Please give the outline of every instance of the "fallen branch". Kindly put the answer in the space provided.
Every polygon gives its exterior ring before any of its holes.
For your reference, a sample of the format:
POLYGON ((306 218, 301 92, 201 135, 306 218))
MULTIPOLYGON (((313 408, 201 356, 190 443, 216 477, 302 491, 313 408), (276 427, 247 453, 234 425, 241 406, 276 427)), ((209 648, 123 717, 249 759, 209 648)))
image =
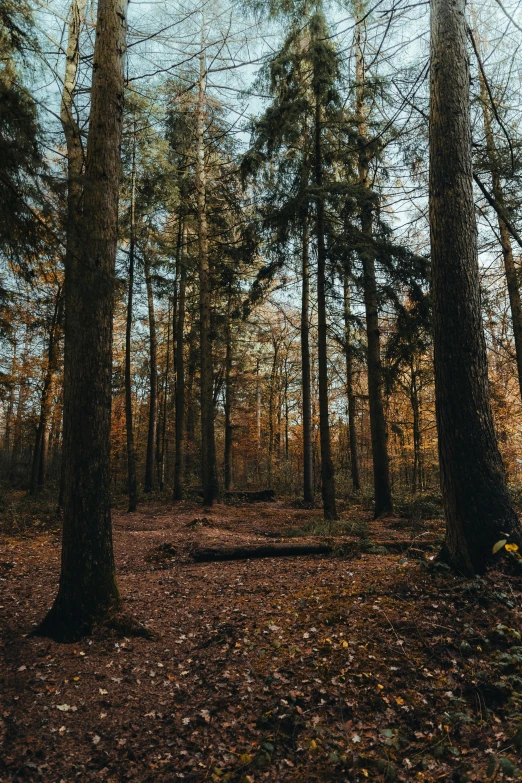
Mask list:
POLYGON ((369 546, 358 540, 352 541, 344 539, 319 543, 297 544, 290 543, 232 546, 218 546, 196 547, 190 550, 190 555, 194 562, 206 562, 229 561, 249 559, 272 558, 320 555, 338 553, 342 556, 353 556, 361 553, 376 554, 406 554, 410 552, 414 558, 416 553, 421 553, 438 545, 438 542, 416 542, 414 547, 412 540, 394 540, 379 542, 368 542, 369 546))
POLYGON ((301 545, 289 544, 275 544, 273 545, 248 545, 236 547, 213 547, 195 548, 189 553, 195 562, 208 562, 238 560, 258 558, 270 558, 330 554, 337 546, 333 544, 305 544, 301 545))
POLYGON ((228 491, 223 494, 224 499, 231 500, 237 500, 249 502, 271 502, 275 501, 275 492, 271 488, 266 490, 256 491, 228 491))

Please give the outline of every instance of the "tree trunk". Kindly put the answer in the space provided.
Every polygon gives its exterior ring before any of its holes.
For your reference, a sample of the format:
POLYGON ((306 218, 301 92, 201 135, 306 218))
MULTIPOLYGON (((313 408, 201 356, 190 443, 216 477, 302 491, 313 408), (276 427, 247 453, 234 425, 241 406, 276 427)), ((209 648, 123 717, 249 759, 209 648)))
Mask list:
POLYGON ((17 363, 17 345, 16 338, 13 342, 13 355, 11 365, 11 370, 9 384, 9 394, 5 422, 4 448, 6 459, 6 467, 9 466, 10 462, 12 439, 12 428, 14 412, 15 398, 15 384, 14 380, 17 363))
POLYGON ((199 90, 197 114, 197 146, 196 179, 197 212, 199 235, 200 333, 201 416, 201 471, 203 487, 204 504, 211 507, 218 493, 218 485, 216 472, 213 391, 213 369, 211 335, 211 295, 206 204, 206 173, 204 127, 205 116, 206 82, 204 47, 204 36, 200 58, 199 90))
POLYGON ((148 431, 144 488, 145 492, 151 492, 154 488, 155 451, 157 432, 158 408, 158 385, 157 362, 157 338, 154 303, 150 265, 150 261, 146 253, 144 263, 147 294, 149 325, 150 359, 150 389, 148 431))
POLYGON ((182 228, 182 240, 179 251, 180 280, 179 285, 176 336, 176 351, 175 422, 175 463, 174 486, 174 500, 182 500, 185 466, 185 451, 184 447, 185 429, 185 380, 184 347, 185 309, 186 293, 186 266, 185 259, 186 237, 186 227, 182 228))
POLYGON ((419 393, 417 382, 417 377, 413 358, 410 364, 410 372, 411 376, 410 385, 410 399, 413 415, 413 442, 414 454, 412 484, 412 490, 413 494, 422 489, 422 472, 420 414, 419 393))
POLYGON ((309 320, 310 273, 309 258, 309 234, 308 215, 306 215, 303 222, 302 249, 302 291, 301 314, 301 355, 302 377, 302 415, 303 437, 303 498, 305 503, 314 503, 313 470, 312 421, 311 376, 310 361, 309 320))
POLYGON ((136 123, 134 119, 133 128, 134 137, 133 139, 132 160, 131 189, 129 259, 127 312, 126 319, 125 362, 125 403, 128 479, 128 495, 129 499, 128 512, 136 512, 137 504, 137 486, 136 459, 133 426, 132 391, 131 360, 131 344, 133 313, 133 296, 135 261, 135 201, 136 179, 136 123))
POLYGON ((53 396, 58 366, 58 348, 60 324, 62 319, 63 299, 63 292, 61 286, 57 291, 54 311, 50 326, 44 380, 40 404, 40 415, 37 429, 33 456, 31 478, 31 492, 42 491, 45 485, 47 471, 49 436, 49 421, 51 413, 53 396))
POLYGON ((289 407, 288 392, 289 388, 288 373, 288 365, 287 367, 288 359, 285 355, 284 364, 284 376, 283 393, 284 415, 285 426, 284 429, 285 458, 285 462, 288 463, 289 457, 289 407))
POLYGON ((322 193, 322 155, 321 132, 321 104, 318 94, 315 101, 315 184, 317 189, 316 218, 317 250, 317 298, 318 320, 319 422, 320 436, 322 493, 324 517, 329 520, 334 520, 338 518, 335 499, 335 487, 334 470, 331 452, 329 420, 328 391, 327 325, 326 312, 326 251, 324 231, 324 197, 322 193))
POLYGON ((358 459, 356 424, 356 399, 354 391, 354 385, 353 354, 351 312, 350 281, 351 271, 348 264, 344 271, 343 278, 344 316, 345 338, 346 380, 347 399, 348 403, 349 435, 350 466, 353 490, 357 493, 360 489, 359 463, 358 459))
MULTIPOLYGON (((64 297, 67 320, 67 282, 68 276, 73 279, 79 256, 78 236, 81 213, 81 201, 84 189, 82 178, 85 162, 81 132, 76 119, 75 101, 78 70, 80 59, 80 39, 81 29, 85 19, 85 11, 87 0, 71 0, 64 81, 61 99, 60 118, 66 142, 67 156, 67 204, 64 297)), ((57 507, 58 513, 63 510, 64 501, 66 469, 65 462, 65 422, 63 413, 63 429, 60 474, 60 486, 57 507)), ((66 370, 64 356, 64 386, 66 370)))
POLYGON ((492 559, 492 548, 496 541, 509 536, 520 544, 522 540, 520 526, 508 495, 504 471, 496 440, 489 394, 486 347, 482 323, 472 169, 469 88, 470 78, 466 42, 465 0, 433 0, 431 14, 430 127, 430 210, 436 407, 442 487, 446 520, 446 538, 443 554, 454 568, 468 575, 482 572, 492 559))
MULTIPOLYGON (((510 232, 501 215, 497 213, 498 224, 512 319, 512 324, 515 347, 516 361, 520 393, 522 398, 522 305, 517 273, 514 261, 510 232)), ((505 212, 504 195, 499 172, 498 156, 491 124, 491 117, 489 109, 489 99, 483 75, 479 73, 479 79, 487 150, 491 172, 493 196, 503 212, 505 212)))
POLYGON ((232 416, 232 400, 233 396, 232 381, 232 340, 231 317, 231 294, 229 294, 227 305, 226 340, 225 373, 225 403, 224 407, 225 417, 224 448, 224 481, 225 491, 230 491, 232 484, 232 445, 233 439, 232 416))
POLYGON ((375 500, 374 519, 383 514, 391 512, 393 508, 389 470, 388 439, 384 410, 377 286, 374 252, 372 246, 372 198, 369 174, 369 164, 365 96, 365 78, 363 52, 361 41, 360 22, 357 27, 356 50, 356 110, 359 141, 358 168, 358 178, 363 194, 360 215, 361 219, 362 245, 360 255, 363 268, 363 287, 367 333, 367 354, 368 386, 375 500))
MULTIPOLYGON (((165 365, 165 374, 163 386, 162 417, 161 437, 159 445, 158 456, 158 478, 160 490, 164 490, 165 477, 167 436, 166 438, 167 428, 167 404, 169 389, 170 355, 170 338, 171 323, 170 300, 169 303, 167 325, 166 360, 165 365)), ((176 304, 175 297, 173 297, 173 311, 175 311, 176 304)))
POLYGON ((271 487, 272 479, 273 457, 275 440, 274 435, 274 408, 275 390, 277 374, 277 369, 279 346, 277 340, 274 344, 274 354, 272 362, 272 366, 270 376, 268 409, 269 421, 268 467, 268 483, 271 487))
POLYGON ((99 0, 94 54, 90 120, 82 213, 68 216, 78 227, 78 256, 66 258, 65 306, 64 453, 65 472, 62 559, 59 589, 53 607, 36 632, 62 640, 74 640, 91 631, 93 624, 121 605, 115 576, 110 505, 110 454, 112 351, 112 329, 120 167, 120 151, 124 87, 123 70, 126 35, 127 0, 99 0))

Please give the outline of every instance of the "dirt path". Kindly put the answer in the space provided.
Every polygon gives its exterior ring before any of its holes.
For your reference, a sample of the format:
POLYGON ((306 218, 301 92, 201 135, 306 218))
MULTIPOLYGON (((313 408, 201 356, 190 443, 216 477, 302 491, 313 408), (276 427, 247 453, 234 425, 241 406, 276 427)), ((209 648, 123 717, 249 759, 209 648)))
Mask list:
MULTIPOLYGON (((59 535, 51 533, 2 538, 0 560, 1 671, 0 676, 0 782, 10 781, 198 781, 302 781, 425 780, 487 780, 486 772, 510 779, 522 744, 522 646, 520 630, 522 580, 493 573, 485 579, 463 580, 442 572, 423 572, 415 545, 406 555, 370 553, 383 540, 435 540, 440 529, 436 524, 412 530, 396 519, 368 529, 373 544, 357 555, 194 564, 189 558, 190 546, 275 540, 304 526, 310 534, 320 514, 268 503, 251 506, 217 506, 210 515, 189 502, 174 507, 154 503, 133 515, 115 512, 114 521, 119 583, 126 610, 156 634, 152 641, 97 634, 78 645, 61 645, 25 636, 53 601, 59 570, 59 535)), ((367 537, 368 514, 346 511, 343 530, 353 541, 367 537)))

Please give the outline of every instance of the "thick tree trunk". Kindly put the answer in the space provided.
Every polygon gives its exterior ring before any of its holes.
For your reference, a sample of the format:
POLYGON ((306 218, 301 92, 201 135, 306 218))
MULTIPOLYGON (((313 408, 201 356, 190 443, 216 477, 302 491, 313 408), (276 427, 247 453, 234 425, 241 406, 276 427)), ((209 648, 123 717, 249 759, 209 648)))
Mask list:
POLYGON ((470 575, 482 572, 493 557, 492 548, 496 541, 509 535, 512 540, 522 543, 520 526, 509 499, 501 457, 497 445, 489 396, 486 348, 481 313, 477 243, 472 173, 468 59, 466 47, 465 0, 433 0, 431 13, 430 188, 430 210, 436 406, 442 486, 446 523, 446 540, 443 554, 455 569, 470 575))
POLYGON ((359 465, 357 447, 356 418, 356 399, 354 391, 354 381, 352 331, 352 325, 350 287, 350 279, 351 271, 348 265, 344 270, 343 278, 344 317, 345 339, 346 381, 346 386, 348 406, 349 436, 350 466, 353 490, 358 493, 360 486, 359 465))
POLYGON ((311 375, 310 359, 309 314, 310 280, 309 249, 309 232, 308 215, 306 215, 303 222, 302 247, 302 290, 301 313, 301 356, 302 378, 302 415, 303 437, 303 498, 305 503, 314 503, 313 472, 312 418, 311 375))
POLYGON ((212 505, 218 494, 218 485, 216 471, 213 390, 213 370, 211 332, 211 293, 206 204, 206 172, 204 126, 205 116, 206 82, 204 40, 200 57, 200 68, 197 119, 197 146, 196 179, 197 212, 199 235, 200 333, 201 421, 201 472, 205 505, 212 505))
POLYGON ((144 489, 146 493, 154 490, 155 451, 157 434, 158 410, 158 383, 157 360, 157 335, 150 263, 148 256, 145 254, 144 262, 148 309, 149 327, 150 361, 150 385, 149 408, 148 430, 144 489))
POLYGON ((363 194, 360 217, 364 245, 359 252, 363 268, 363 287, 367 333, 367 356, 368 386, 375 500, 374 517, 391 512, 393 508, 389 470, 388 439, 384 410, 377 285, 374 253, 372 246, 372 201, 370 181, 365 98, 365 76, 360 24, 358 24, 356 44, 356 104, 357 126, 360 147, 358 157, 358 178, 363 194))
POLYGON ((115 576, 110 505, 110 453, 112 350, 112 329, 120 167, 120 149, 124 91, 123 70, 126 35, 127 0, 99 0, 93 64, 93 79, 82 214, 70 215, 71 221, 78 221, 78 257, 67 258, 65 286, 64 476, 64 511, 61 573, 58 594, 51 610, 37 632, 61 640, 73 640, 90 631, 94 622, 121 605, 115 576))
POLYGON ((315 107, 315 184, 317 189, 316 218, 317 250, 317 299, 318 321, 319 409, 319 426, 320 432, 322 493, 324 517, 329 520, 334 520, 338 518, 336 507, 334 469, 331 453, 329 418, 328 391, 327 325, 326 310, 326 255, 324 217, 324 198, 322 192, 321 105, 319 96, 316 96, 315 107))
POLYGON ((126 425, 128 488, 128 495, 129 499, 128 512, 136 512, 137 504, 137 484, 136 461, 133 426, 132 389, 131 360, 131 343, 133 316, 133 298, 135 259, 135 221, 136 157, 136 124, 134 120, 132 160, 131 187, 129 256, 128 287, 125 348, 125 403, 126 425))
POLYGON ((180 277, 178 297, 178 307, 176 333, 176 350, 175 369, 176 375, 175 398, 175 462, 174 485, 174 500, 182 500, 185 469, 185 451, 184 447, 185 429, 185 374, 184 351, 185 308, 186 294, 186 266, 185 259, 186 235, 186 227, 182 228, 182 241, 179 250, 179 257, 180 277))

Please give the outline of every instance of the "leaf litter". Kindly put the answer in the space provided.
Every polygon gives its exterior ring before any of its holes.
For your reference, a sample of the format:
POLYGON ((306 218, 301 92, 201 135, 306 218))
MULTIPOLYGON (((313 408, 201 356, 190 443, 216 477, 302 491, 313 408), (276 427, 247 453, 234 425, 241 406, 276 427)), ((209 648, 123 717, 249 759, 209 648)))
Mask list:
POLYGON ((237 545, 302 533, 310 538, 310 516, 315 514, 276 503, 242 506, 218 505, 205 515, 212 523, 191 525, 199 508, 188 501, 174 507, 155 502, 132 515, 114 512, 118 578, 126 612, 151 632, 149 638, 126 637, 120 630, 101 629, 77 645, 61 645, 27 636, 52 602, 59 573, 59 540, 56 530, 2 538, 2 558, 11 564, 0 583, 1 626, 0 717, 0 781, 203 781, 316 783, 330 781, 463 781, 514 780, 522 778, 522 700, 521 579, 492 571, 486 578, 463 579, 428 565, 441 534, 440 522, 426 523, 422 541, 433 545, 419 552, 418 537, 391 553, 389 542, 405 542, 405 531, 391 518, 374 524, 360 507, 345 511, 346 531, 360 530, 366 544, 327 556, 192 563, 190 549, 197 545, 237 545))

